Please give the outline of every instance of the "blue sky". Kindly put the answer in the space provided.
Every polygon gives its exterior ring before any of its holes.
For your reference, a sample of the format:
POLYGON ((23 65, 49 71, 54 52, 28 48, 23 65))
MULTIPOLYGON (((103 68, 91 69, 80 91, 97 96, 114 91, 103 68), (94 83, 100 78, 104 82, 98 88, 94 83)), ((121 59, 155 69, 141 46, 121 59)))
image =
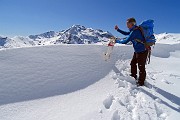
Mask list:
POLYGON ((174 33, 180 33, 180 27, 179 23, 180 19, 180 0, 0 0, 0 35, 8 36, 13 37, 11 36, 17 35, 26 36, 32 34, 37 34, 52 30, 57 31, 61 30, 66 29, 75 24, 79 24, 88 27, 97 28, 102 29, 106 31, 109 31, 115 35, 118 35, 114 29, 114 26, 117 24, 122 30, 127 30, 126 25, 126 19, 130 17, 135 17, 138 23, 144 20, 149 19, 155 19, 155 33, 169 32, 174 33))

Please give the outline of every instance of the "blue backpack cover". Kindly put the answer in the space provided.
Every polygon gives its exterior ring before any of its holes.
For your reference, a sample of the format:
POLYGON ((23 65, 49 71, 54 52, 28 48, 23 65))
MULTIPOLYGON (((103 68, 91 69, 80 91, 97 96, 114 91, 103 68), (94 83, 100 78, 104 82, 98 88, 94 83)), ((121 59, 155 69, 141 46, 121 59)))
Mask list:
POLYGON ((139 26, 142 33, 144 37, 145 41, 145 45, 147 46, 151 46, 155 44, 156 40, 154 34, 154 29, 153 31, 154 25, 154 20, 150 20, 152 19, 144 21, 139 25, 139 26))

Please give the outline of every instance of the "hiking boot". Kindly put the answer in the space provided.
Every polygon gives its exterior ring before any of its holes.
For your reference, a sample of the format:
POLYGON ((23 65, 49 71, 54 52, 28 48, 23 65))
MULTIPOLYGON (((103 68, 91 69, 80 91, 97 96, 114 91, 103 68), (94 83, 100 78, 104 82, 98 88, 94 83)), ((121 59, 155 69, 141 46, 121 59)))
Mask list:
POLYGON ((137 86, 137 87, 142 86, 144 86, 144 82, 138 82, 140 81, 136 82, 137 86))
POLYGON ((134 78, 136 81, 137 79, 137 75, 134 75, 130 74, 130 76, 134 78))

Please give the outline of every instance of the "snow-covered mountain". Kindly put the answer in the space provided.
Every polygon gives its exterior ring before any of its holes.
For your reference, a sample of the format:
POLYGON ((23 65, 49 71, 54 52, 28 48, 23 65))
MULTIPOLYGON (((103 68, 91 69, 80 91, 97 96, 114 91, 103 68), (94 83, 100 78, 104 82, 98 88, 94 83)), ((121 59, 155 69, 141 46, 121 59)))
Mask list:
POLYGON ((73 25, 73 26, 66 30, 61 31, 59 32, 51 31, 40 34, 34 35, 30 35, 26 37, 18 36, 16 36, 12 38, 4 37, 0 37, 0 48, 10 48, 25 47, 42 45, 46 45, 61 44, 92 44, 97 43, 103 41, 107 42, 109 38, 113 36, 112 34, 106 31, 106 32, 102 30, 98 29, 87 28, 83 26, 79 25, 73 25))
POLYGON ((30 35, 29 38, 34 40, 39 39, 51 38, 56 36, 57 35, 56 32, 52 31, 51 31, 37 35, 30 35))
POLYGON ((61 32, 56 32, 52 31, 37 35, 30 35, 29 38, 33 40, 35 43, 36 44, 41 45, 58 44, 90 44, 99 42, 104 41, 108 41, 109 38, 112 37, 112 34, 108 32, 105 32, 102 30, 97 29, 95 30, 91 28, 87 28, 83 26, 79 25, 73 25, 73 26, 66 30, 60 31, 61 32))
MULTIPOLYGON (((110 32, 101 30, 99 29, 86 28, 86 27, 79 25, 73 25, 73 26, 66 30, 58 31, 60 32, 51 31, 40 34, 34 35, 30 35, 26 37, 18 36, 16 36, 12 38, 4 37, 0 37, 0 49, 5 48, 12 48, 23 47, 38 46, 45 45, 64 44, 94 44, 103 42, 107 42, 109 39, 109 38, 113 36, 110 32)), ((173 44, 180 43, 180 34, 168 33, 161 33, 163 34, 159 34, 155 35, 157 40, 157 43, 168 44, 173 44)))
POLYGON ((159 40, 156 42, 160 43, 167 44, 173 44, 180 43, 180 34, 178 33, 164 33, 156 35, 156 39, 159 40))
POLYGON ((60 37, 59 38, 56 42, 71 44, 86 44, 86 43, 88 44, 95 43, 103 41, 108 41, 109 38, 112 37, 112 34, 108 32, 105 32, 101 30, 97 29, 95 30, 91 28, 87 28, 83 26, 79 25, 75 25, 73 26, 67 30, 63 31, 59 33, 60 37))
POLYGON ((5 48, 11 48, 26 47, 35 45, 34 42, 27 38, 22 37, 18 36, 12 37, 14 38, 2 37, 0 35, 0 49, 5 48))

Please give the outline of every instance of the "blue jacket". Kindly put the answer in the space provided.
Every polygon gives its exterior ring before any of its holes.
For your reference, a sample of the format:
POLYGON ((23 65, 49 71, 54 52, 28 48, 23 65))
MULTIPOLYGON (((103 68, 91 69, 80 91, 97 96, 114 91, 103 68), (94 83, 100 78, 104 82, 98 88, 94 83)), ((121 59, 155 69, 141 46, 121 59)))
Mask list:
POLYGON ((119 29, 117 31, 124 35, 130 35, 124 40, 116 40, 116 43, 125 44, 126 44, 131 41, 133 43, 134 51, 137 53, 146 51, 146 49, 144 45, 145 44, 143 44, 139 42, 135 41, 135 39, 138 39, 143 40, 144 39, 140 30, 138 29, 134 29, 138 26, 132 26, 134 27, 130 29, 130 32, 126 32, 119 29))

